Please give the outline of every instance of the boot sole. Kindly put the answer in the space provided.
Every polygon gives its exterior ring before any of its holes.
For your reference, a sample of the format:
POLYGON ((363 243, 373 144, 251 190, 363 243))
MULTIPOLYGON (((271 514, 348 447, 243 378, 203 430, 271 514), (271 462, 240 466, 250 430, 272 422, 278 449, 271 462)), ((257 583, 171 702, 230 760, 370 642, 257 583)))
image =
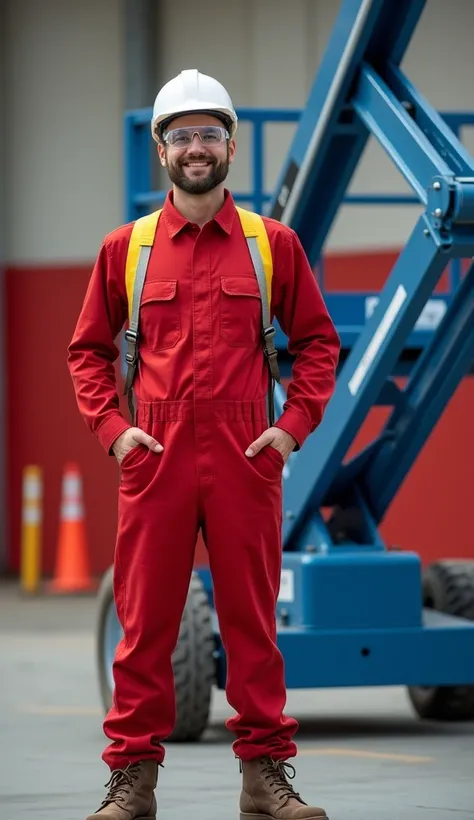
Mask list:
MULTIPOLYGON (((156 814, 155 815, 151 815, 136 817, 132 819, 134 820, 156 820, 156 814)), ((89 820, 89 819, 90 818, 86 819, 89 820)))
MULTIPOLYGON (((266 814, 244 813, 240 812, 240 820, 276 820, 273 816, 266 814)), ((305 820, 330 820, 326 814, 324 815, 313 815, 304 819, 305 820)))

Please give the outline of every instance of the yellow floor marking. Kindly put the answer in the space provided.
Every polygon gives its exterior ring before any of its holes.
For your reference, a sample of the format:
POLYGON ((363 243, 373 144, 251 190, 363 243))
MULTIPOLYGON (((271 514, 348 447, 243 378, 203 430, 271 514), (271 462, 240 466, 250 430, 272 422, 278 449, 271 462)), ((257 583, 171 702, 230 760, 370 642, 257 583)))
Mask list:
POLYGON ((319 749, 303 749, 299 750, 298 755, 344 756, 371 759, 382 759, 407 763, 429 763, 435 760, 431 757, 391 753, 373 752, 366 750, 350 749, 337 747, 331 748, 324 747, 319 749))
POLYGON ((21 712, 39 716, 99 716, 103 715, 102 711, 98 708, 90 707, 59 706, 37 705, 26 704, 18 707, 21 712))

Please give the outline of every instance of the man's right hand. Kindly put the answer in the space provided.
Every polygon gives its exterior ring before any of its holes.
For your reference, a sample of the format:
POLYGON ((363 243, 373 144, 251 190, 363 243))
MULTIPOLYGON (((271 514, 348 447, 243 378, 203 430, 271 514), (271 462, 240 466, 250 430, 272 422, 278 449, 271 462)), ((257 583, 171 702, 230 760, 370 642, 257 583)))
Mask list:
POLYGON ((127 430, 116 439, 112 446, 113 451, 120 465, 126 454, 135 447, 141 444, 146 446, 154 452, 159 453, 163 451, 162 445, 152 437, 139 428, 133 427, 127 430))

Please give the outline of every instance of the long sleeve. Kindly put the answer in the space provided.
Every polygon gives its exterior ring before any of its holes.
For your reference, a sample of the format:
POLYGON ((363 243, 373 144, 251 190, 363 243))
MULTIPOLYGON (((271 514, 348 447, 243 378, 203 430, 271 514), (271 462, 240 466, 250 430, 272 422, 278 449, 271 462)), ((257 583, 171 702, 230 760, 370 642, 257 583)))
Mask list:
POLYGON ((288 348, 291 355, 295 357, 292 374, 283 411, 275 426, 285 430, 295 438, 299 450, 308 435, 315 430, 321 421, 327 404, 334 390, 337 366, 340 349, 340 340, 328 312, 315 277, 297 234, 288 228, 280 238, 280 246, 276 254, 276 299, 274 310, 281 327, 289 339, 288 348))
POLYGON ((117 437, 132 425, 120 413, 116 381, 115 364, 120 352, 114 341, 125 323, 127 306, 124 282, 123 262, 114 255, 106 238, 102 246, 93 269, 84 301, 68 351, 68 364, 74 387, 79 410, 88 426, 108 453, 117 437))

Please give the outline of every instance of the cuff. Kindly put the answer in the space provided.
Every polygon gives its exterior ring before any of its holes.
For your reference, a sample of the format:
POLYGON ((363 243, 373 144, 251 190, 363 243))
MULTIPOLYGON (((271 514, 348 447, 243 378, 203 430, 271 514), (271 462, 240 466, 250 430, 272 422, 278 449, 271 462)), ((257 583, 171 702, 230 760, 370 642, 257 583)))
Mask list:
POLYGON ((96 435, 100 443, 109 455, 112 454, 112 446, 116 439, 124 432, 132 426, 131 424, 124 419, 122 415, 117 414, 112 416, 108 416, 101 424, 97 430, 96 435))
POLYGON ((283 413, 274 426, 286 431, 288 433, 293 436, 297 443, 297 446, 293 449, 298 450, 302 447, 305 440, 311 431, 310 426, 304 417, 297 411, 291 408, 287 408, 283 413))

